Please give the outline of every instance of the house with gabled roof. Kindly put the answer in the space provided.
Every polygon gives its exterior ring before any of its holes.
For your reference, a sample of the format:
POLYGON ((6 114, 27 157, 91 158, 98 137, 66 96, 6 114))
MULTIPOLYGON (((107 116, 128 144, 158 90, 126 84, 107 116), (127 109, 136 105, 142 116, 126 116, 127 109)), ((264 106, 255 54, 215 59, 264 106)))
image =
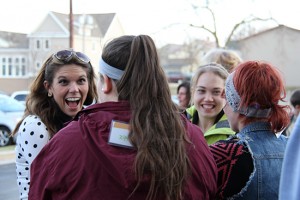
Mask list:
MULTIPOLYGON (((69 48, 69 39, 70 35, 69 26, 69 15, 50 11, 37 27, 36 29, 29 34, 11 33, 0 32, 0 90, 9 93, 9 94, 17 90, 27 90, 45 60, 53 53, 59 50, 69 48)), ((116 13, 107 13, 105 14, 73 14, 73 49, 84 53, 90 57, 92 63, 97 73, 98 69, 98 63, 101 53, 103 45, 108 41, 114 38, 125 34, 123 27, 118 18, 116 13)))
POLYGON ((31 80, 29 79, 27 74, 29 70, 28 54, 29 50, 29 41, 27 37, 27 34, 2 31, 0 31, 0 91, 9 94, 13 91, 21 89, 22 88, 18 86, 28 87, 26 86, 30 84, 31 80))
POLYGON ((239 51, 243 60, 263 60, 269 62, 278 68, 282 73, 284 77, 286 84, 287 90, 292 90, 300 87, 299 75, 300 73, 300 58, 299 54, 300 50, 300 30, 299 30, 282 25, 263 31, 240 40, 233 43, 234 48, 239 51))

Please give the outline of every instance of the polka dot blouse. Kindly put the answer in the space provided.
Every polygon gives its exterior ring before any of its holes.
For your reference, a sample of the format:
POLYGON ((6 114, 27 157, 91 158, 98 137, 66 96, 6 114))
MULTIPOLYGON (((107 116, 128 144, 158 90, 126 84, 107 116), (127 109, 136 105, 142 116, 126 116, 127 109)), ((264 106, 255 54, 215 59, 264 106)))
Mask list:
POLYGON ((39 117, 32 115, 28 115, 23 121, 18 131, 17 136, 17 142, 15 152, 16 150, 16 163, 17 181, 19 192, 20 199, 28 199, 28 195, 30 182, 30 166, 32 162, 41 150, 47 143, 50 139, 47 128, 44 124, 39 117))

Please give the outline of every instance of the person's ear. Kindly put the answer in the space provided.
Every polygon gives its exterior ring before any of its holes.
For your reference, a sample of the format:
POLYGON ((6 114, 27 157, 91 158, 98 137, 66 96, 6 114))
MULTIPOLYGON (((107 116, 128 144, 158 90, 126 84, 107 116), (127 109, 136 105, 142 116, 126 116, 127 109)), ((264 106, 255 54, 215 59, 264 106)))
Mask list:
POLYGON ((104 83, 102 89, 102 91, 106 94, 110 93, 112 90, 112 79, 105 75, 103 75, 104 83))
POLYGON ((46 90, 48 90, 49 89, 49 85, 48 81, 44 81, 43 84, 46 90))
POLYGON ((48 97, 52 97, 53 94, 50 86, 48 82, 49 81, 44 81, 43 84, 45 88, 48 92, 48 97))

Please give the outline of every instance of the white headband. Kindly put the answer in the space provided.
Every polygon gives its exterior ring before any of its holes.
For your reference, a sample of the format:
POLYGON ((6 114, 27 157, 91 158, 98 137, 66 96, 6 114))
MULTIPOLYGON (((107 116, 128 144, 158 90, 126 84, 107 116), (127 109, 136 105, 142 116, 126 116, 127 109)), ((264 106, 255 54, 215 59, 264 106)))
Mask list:
POLYGON ((99 71, 100 73, 108 76, 109 78, 117 80, 120 80, 124 73, 124 71, 116 68, 112 66, 111 66, 104 61, 102 60, 104 59, 100 58, 99 65, 99 71))
POLYGON ((265 109, 260 109, 260 105, 259 104, 255 104, 247 107, 245 108, 239 108, 240 106, 241 99, 239 95, 234 86, 233 80, 234 72, 228 76, 228 77, 226 81, 225 88, 225 92, 227 101, 231 107, 234 111, 244 115, 248 117, 263 118, 267 118, 270 114, 272 109, 271 108, 265 109))

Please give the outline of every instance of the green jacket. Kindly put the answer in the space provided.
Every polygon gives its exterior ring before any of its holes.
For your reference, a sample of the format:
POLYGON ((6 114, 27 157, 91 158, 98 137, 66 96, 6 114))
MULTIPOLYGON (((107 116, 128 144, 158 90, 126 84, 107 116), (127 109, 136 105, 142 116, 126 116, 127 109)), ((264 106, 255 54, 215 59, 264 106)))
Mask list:
MULTIPOLYGON (((204 133, 205 140, 207 141, 208 145, 212 144, 220 140, 224 140, 228 138, 230 135, 234 135, 235 133, 230 127, 229 123, 226 116, 223 111, 219 114, 221 116, 220 117, 218 121, 210 128, 204 133)), ((192 107, 186 109, 187 116, 190 121, 194 124, 198 124, 199 119, 198 117, 198 113, 195 107, 196 106, 190 106, 192 107)))

